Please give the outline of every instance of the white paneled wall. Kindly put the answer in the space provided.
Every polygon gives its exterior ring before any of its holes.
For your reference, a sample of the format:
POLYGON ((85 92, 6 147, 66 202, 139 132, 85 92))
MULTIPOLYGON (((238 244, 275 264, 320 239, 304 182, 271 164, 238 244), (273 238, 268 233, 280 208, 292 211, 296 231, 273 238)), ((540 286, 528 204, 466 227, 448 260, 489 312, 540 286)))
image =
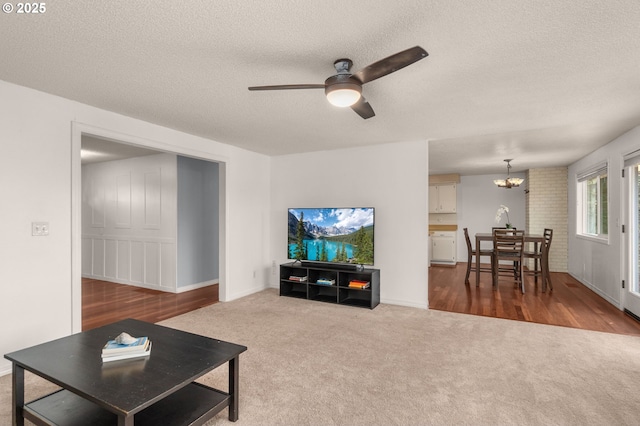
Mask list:
POLYGON ((176 277, 177 169, 176 156, 171 154, 160 154, 117 161, 83 165, 82 176, 83 193, 82 202, 82 272, 83 276, 168 291, 176 291, 176 277))

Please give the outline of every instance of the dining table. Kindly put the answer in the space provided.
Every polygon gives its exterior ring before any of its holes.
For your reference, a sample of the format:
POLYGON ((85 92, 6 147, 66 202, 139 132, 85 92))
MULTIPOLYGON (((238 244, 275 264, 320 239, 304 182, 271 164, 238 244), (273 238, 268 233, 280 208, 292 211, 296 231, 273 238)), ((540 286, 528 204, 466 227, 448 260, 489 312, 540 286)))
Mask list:
MULTIPOLYGON (((544 236, 540 234, 530 234, 524 233, 524 243, 534 243, 534 252, 538 252, 538 245, 541 245, 542 252, 541 259, 542 292, 546 292, 547 282, 546 272, 547 270, 545 262, 547 258, 546 253, 546 248, 544 236)), ((475 233, 475 261, 476 285, 478 285, 480 277, 480 247, 482 242, 488 241, 493 242, 493 233, 475 233)))

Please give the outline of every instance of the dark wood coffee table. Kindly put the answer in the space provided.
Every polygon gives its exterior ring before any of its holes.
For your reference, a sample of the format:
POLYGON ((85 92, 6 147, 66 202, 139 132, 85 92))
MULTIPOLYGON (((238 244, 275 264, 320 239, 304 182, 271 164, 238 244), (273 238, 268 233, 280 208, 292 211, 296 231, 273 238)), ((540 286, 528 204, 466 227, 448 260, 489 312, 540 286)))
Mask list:
POLYGON ((13 363, 13 424, 23 426, 25 418, 37 424, 50 425, 116 425, 123 426, 138 425, 201 425, 228 406, 230 421, 238 420, 238 406, 239 356, 247 347, 132 319, 128 319, 115 323, 4 355, 13 363), (124 331, 134 336, 148 336, 153 343, 150 357, 102 363, 101 350, 106 342, 124 331), (24 373, 25 369, 61 387, 58 391, 24 404, 24 373), (198 383, 193 380, 228 362, 229 369, 227 393, 198 383))

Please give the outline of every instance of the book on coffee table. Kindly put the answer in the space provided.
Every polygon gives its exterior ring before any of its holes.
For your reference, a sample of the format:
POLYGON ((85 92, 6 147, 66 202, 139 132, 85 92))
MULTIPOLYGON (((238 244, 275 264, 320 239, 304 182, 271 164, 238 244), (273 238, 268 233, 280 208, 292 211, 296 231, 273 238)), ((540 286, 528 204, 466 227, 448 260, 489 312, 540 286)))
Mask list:
POLYGON ((103 363, 108 362, 129 359, 137 358, 148 357, 150 354, 152 343, 151 341, 147 339, 145 346, 136 351, 124 352, 113 354, 102 354, 102 359, 103 363))
POLYGON ((109 340, 105 345, 102 350, 102 356, 128 353, 135 352, 144 352, 149 341, 147 336, 136 338, 134 342, 127 344, 119 343, 115 340, 109 340))

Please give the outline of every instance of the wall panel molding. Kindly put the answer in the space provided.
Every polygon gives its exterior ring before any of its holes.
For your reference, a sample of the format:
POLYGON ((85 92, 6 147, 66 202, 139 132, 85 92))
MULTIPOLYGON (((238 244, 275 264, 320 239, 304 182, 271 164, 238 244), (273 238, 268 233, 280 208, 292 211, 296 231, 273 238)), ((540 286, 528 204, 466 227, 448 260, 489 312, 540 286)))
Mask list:
POLYGON ((143 196, 144 202, 144 222, 143 227, 146 229, 160 229, 161 223, 161 172, 159 168, 158 170, 144 173, 144 192, 143 196))
POLYGON ((137 285, 167 291, 176 292, 175 254, 176 250, 176 242, 169 239, 162 239, 144 238, 127 240, 95 236, 83 238, 84 259, 90 261, 83 268, 82 277, 108 280, 125 284, 137 285))
POLYGON ((177 192, 176 176, 177 172, 176 156, 171 154, 159 154, 122 160, 83 165, 82 230, 83 255, 82 276, 174 292, 176 288, 177 192))
POLYGON ((131 221, 132 213, 132 209, 131 194, 132 190, 131 185, 131 173, 126 173, 116 177, 116 221, 115 225, 117 228, 130 229, 132 225, 131 221))

